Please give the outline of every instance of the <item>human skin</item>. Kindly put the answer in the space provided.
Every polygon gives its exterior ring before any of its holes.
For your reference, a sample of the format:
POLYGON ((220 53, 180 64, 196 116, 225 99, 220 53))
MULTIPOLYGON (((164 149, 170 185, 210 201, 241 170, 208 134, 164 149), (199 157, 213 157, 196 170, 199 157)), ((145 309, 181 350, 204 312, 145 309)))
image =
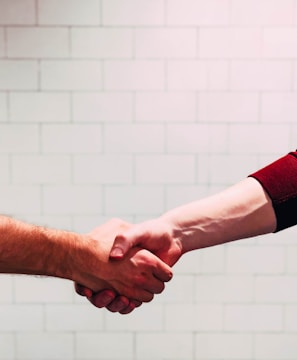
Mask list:
POLYGON ((169 266, 165 264, 158 258, 147 250, 134 247, 122 261, 114 261, 110 259, 109 255, 113 241, 117 234, 130 228, 129 224, 117 219, 112 220, 87 234, 81 234, 36 226, 4 216, 0 216, 0 273, 22 274, 51 276, 68 279, 78 283, 95 293, 104 289, 111 289, 114 293, 121 294, 130 299, 129 309, 139 306, 142 302, 152 301, 154 295, 163 291, 165 282, 171 280, 172 272, 169 266))
MULTIPOLYGON (((276 228, 276 219, 271 200, 259 182, 253 178, 249 177, 219 193, 209 197, 181 206, 169 211, 158 218, 135 225, 115 238, 110 257, 115 260, 122 260, 131 248, 137 246, 147 249, 172 267, 184 253, 194 250, 222 244, 232 241, 242 239, 273 232, 276 228)), ((102 292, 92 295, 89 299, 96 307, 99 303, 101 307, 112 307, 113 311, 120 311, 123 304, 115 293, 108 293, 102 292)), ((81 289, 81 294, 85 294, 86 289, 81 289)), ((124 299, 125 303, 130 299, 124 299)))

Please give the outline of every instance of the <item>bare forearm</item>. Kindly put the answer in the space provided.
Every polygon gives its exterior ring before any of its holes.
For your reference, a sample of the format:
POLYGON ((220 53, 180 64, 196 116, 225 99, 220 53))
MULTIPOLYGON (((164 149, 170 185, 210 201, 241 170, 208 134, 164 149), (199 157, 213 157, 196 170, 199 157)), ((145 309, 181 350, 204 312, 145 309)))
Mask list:
POLYGON ((0 216, 0 273, 31 274, 53 276, 71 279, 75 276, 71 260, 75 255, 75 250, 81 242, 80 235, 74 233, 40 227, 12 219, 4 216, 0 216))
POLYGON ((216 195, 174 209, 163 215, 163 219, 172 224, 173 232, 175 238, 179 239, 183 252, 225 243, 231 241, 272 232, 276 229, 276 221, 274 212, 271 201, 260 184, 254 178, 248 178, 216 195))

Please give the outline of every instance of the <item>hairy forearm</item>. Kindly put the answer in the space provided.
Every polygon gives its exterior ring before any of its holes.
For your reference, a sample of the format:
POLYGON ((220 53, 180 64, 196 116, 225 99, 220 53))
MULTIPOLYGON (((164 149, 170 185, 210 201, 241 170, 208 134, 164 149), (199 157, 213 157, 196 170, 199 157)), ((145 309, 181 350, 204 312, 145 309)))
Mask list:
POLYGON ((184 252, 225 243, 232 241, 272 232, 276 229, 276 220, 271 201, 260 184, 254 178, 248 178, 218 194, 177 208, 170 211, 163 215, 163 219, 171 224, 174 237, 178 239, 184 252))
POLYGON ((12 219, 4 216, 0 216, 0 273, 28 274, 41 275, 60 277, 74 280, 77 276, 73 267, 73 260, 77 257, 76 253, 81 246, 83 237, 80 235, 70 232, 40 227, 12 219))

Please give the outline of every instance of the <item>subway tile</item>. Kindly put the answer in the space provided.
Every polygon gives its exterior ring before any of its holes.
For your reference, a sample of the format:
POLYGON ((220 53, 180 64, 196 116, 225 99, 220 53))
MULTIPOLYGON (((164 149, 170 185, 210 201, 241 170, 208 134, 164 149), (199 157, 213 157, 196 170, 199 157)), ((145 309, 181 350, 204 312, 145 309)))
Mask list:
POLYGON ((239 302, 243 303, 250 302, 253 298, 253 275, 210 275, 204 276, 199 276, 196 278, 195 295, 195 302, 200 303, 210 303, 232 302, 230 303, 239 302))
POLYGON ((7 53, 8 57, 15 58, 64 58, 69 56, 68 31, 66 28, 57 28, 19 27, 7 28, 7 53))
POLYGON ((186 60, 182 60, 178 61, 170 60, 168 64, 168 70, 167 68, 168 76, 168 88, 171 90, 181 90, 185 91, 190 90, 192 91, 197 90, 206 90, 208 85, 208 79, 207 74, 208 72, 207 67, 207 63, 203 61, 186 60))
POLYGON ((103 333, 81 332, 76 335, 76 357, 79 359, 89 360, 90 359, 98 359, 98 354, 100 354, 100 357, 107 359, 117 359, 120 353, 121 359, 125 359, 127 360, 132 358, 134 353, 134 347, 133 334, 126 331, 127 332, 117 332, 116 335, 112 332, 108 333, 103 333), (115 345, 115 335, 117 340, 115 345))
POLYGON ((0 58, 4 57, 5 53, 6 53, 5 40, 5 35, 4 28, 0 28, 0 58))
POLYGON ((68 25, 79 26, 84 25, 88 26, 93 25, 100 25, 100 0, 38 0, 38 20, 39 24, 44 25, 68 25))
POLYGON ((291 61, 279 60, 234 60, 231 64, 231 74, 230 85, 232 90, 241 91, 286 91, 291 90, 292 84, 293 69, 291 61))
POLYGON ((289 149, 289 134, 290 130, 288 126, 273 124, 257 125, 249 124, 235 125, 236 124, 230 126, 229 139, 229 149, 230 153, 247 154, 258 154, 256 153, 268 154, 273 153, 278 155, 283 153, 289 149))
POLYGON ((137 334, 136 341, 136 354, 138 358, 145 359, 173 359, 190 358, 192 353, 192 348, 193 344, 192 337, 185 333, 180 332, 170 333, 161 332, 159 333, 141 333, 137 334))
POLYGON ((246 26, 256 25, 263 26, 270 26, 293 25, 294 21, 294 16, 295 4, 294 0, 237 0, 232 2, 231 11, 231 24, 246 26))
MULTIPOLYGON (((110 332, 119 331, 133 331, 141 332, 154 331, 161 331, 163 328, 163 316, 164 310, 163 305, 159 304, 155 304, 155 301, 148 304, 142 304, 142 306, 133 311, 129 316, 126 316, 120 319, 112 314, 108 313, 105 314, 106 330, 110 332)), ((159 294, 154 296, 159 297, 159 294)))
POLYGON ((258 93, 247 93, 231 92, 227 93, 223 92, 206 92, 199 95, 199 100, 198 117, 201 122, 213 123, 238 123, 245 122, 247 123, 258 122, 259 118, 259 107, 260 99, 258 93))
POLYGON ((296 120, 297 116, 297 94, 293 92, 281 92, 279 93, 263 93, 261 100, 261 121, 264 123, 289 123, 294 124, 296 120))
POLYGON ((194 58, 197 54, 197 31, 193 28, 188 29, 170 28, 165 29, 155 28, 141 28, 135 30, 135 56, 138 58, 189 58, 194 58))
POLYGON ((193 155, 138 155, 135 162, 136 180, 137 184, 190 184, 194 184, 195 178, 195 161, 193 155))
POLYGON ((279 28, 271 27, 264 29, 263 40, 263 54, 266 58, 279 59, 283 59, 292 58, 296 59, 297 55, 297 39, 296 41, 297 35, 297 31, 294 27, 279 28))
POLYGON ((144 92, 136 94, 135 105, 135 116, 137 122, 169 122, 167 123, 176 122, 195 122, 196 118, 197 95, 193 92, 171 92, 167 93, 157 92, 144 92))
POLYGON ((297 89, 297 61, 295 61, 294 64, 294 68, 293 83, 293 90, 296 91, 297 89))
POLYGON ((264 275, 256 278, 255 285, 255 299, 257 302, 272 303, 277 303, 284 302, 290 304, 296 302, 297 295, 296 286, 295 288, 296 276, 294 275, 288 275, 264 276, 264 275))
POLYGON ((297 262, 294 260, 296 260, 297 252, 297 248, 294 243, 293 245, 287 247, 286 252, 286 271, 290 274, 296 274, 297 272, 297 262))
POLYGON ((12 169, 12 182, 15 184, 68 184, 71 180, 71 162, 69 156, 51 155, 16 155, 12 157, 11 165, 12 169))
POLYGON ((120 154, 143 153, 159 153, 164 151, 164 126, 157 124, 115 124, 113 125, 106 125, 104 131, 105 149, 106 153, 113 154, 117 153, 120 154))
POLYGON ((108 186, 105 191, 105 213, 111 216, 116 216, 140 214, 160 214, 164 209, 164 196, 162 186, 147 186, 139 185, 130 186, 124 185, 126 186, 108 186))
POLYGON ((166 187, 166 207, 168 210, 178 206, 180 206, 189 202, 192 202, 202 198, 206 196, 207 194, 207 190, 205 186, 203 185, 170 185, 166 187))
POLYGON ((65 333, 61 332, 53 333, 39 332, 41 333, 31 332, 24 332, 16 335, 17 346, 16 351, 17 355, 17 359, 32 360, 48 360, 46 359, 57 360, 63 359, 66 360, 72 360, 74 355, 74 335, 71 333, 65 333))
POLYGON ((240 247, 229 247, 226 251, 226 269, 227 273, 231 273, 238 274, 242 273, 259 274, 282 274, 285 270, 285 249, 280 246, 271 247, 273 246, 257 246, 253 247, 249 246, 242 246, 240 247))
POLYGON ((133 97, 131 93, 111 92, 96 93, 77 93, 73 94, 72 110, 74 122, 87 123, 93 123, 104 122, 108 123, 113 122, 118 123, 127 122, 131 122, 133 118, 133 97))
POLYGON ((57 125, 43 125, 41 132, 42 149, 45 154, 77 154, 100 153, 102 148, 102 129, 100 125, 84 124, 61 124, 57 125))
POLYGON ((74 185, 65 185, 53 186, 48 185, 44 187, 42 200, 44 213, 51 215, 59 215, 96 214, 100 214, 102 210, 102 190, 100 187, 93 185, 92 186, 74 185))
POLYGON ((114 90, 127 91, 144 90, 142 91, 157 90, 163 90, 165 86, 165 73, 163 61, 153 60, 135 60, 131 61, 127 60, 123 61, 115 60, 114 61, 110 60, 105 62, 104 67, 104 88, 109 91, 114 90))
POLYGON ((195 336, 195 354, 196 358, 213 360, 218 359, 234 359, 248 360, 253 358, 253 336, 250 334, 242 333, 216 333, 214 334, 202 333, 195 336))
POLYGON ((75 185, 76 184, 131 184, 133 175, 133 166, 132 157, 129 155, 78 155, 74 157, 73 166, 73 177, 75 185))
POLYGON ((13 2, 10 0, 2 0, 0 3, 0 25, 30 25, 35 24, 36 20, 35 5, 35 0, 14 0, 13 2))
POLYGON ((206 2, 202 0, 171 0, 168 4, 167 11, 167 15, 166 20, 168 25, 193 25, 197 26, 220 25, 228 25, 229 21, 229 2, 226 0, 211 0, 206 2))
POLYGON ((219 184, 230 185, 245 178, 259 168, 257 155, 241 154, 242 155, 232 154, 215 154, 217 155, 212 155, 208 158, 207 169, 204 169, 204 171, 208 171, 208 180, 213 184, 219 184), (229 171, 225 171, 226 168, 229 171))
POLYGON ((169 331, 199 331, 201 332, 206 331, 210 332, 219 331, 223 329, 223 306, 215 304, 201 304, 197 305, 184 303, 186 304, 167 304, 165 311, 165 329, 169 331))
POLYGON ((70 96, 67 94, 56 92, 58 93, 44 92, 18 92, 16 93, 11 93, 9 97, 9 109, 10 119, 12 122, 25 123, 51 123, 70 122, 70 96))
POLYGON ((224 328, 226 331, 243 332, 279 332, 283 330, 283 309, 282 305, 266 305, 268 304, 261 305, 257 304, 241 305, 233 304, 231 305, 226 305, 224 311, 224 328))
POLYGON ((43 329, 43 310, 42 306, 38 305, 22 305, 11 304, 7 305, 0 305, 0 331, 4 332, 21 331, 32 331, 41 332, 43 329))
POLYGON ((15 344, 15 339, 14 334, 10 333, 4 333, 0 334, 0 345, 1 349, 0 358, 2 360, 14 360, 15 358, 15 351, 16 353, 15 344))
POLYGON ((132 48, 133 44, 132 29, 102 28, 73 28, 71 31, 71 41, 72 57, 77 58, 96 58, 109 59, 113 58, 117 59, 126 58, 132 58, 133 50, 132 48))
POLYGON ((39 214, 41 210, 41 204, 40 206, 41 196, 40 191, 38 187, 30 185, 2 185, 0 188, 1 201, 0 208, 0 212, 7 215, 11 216, 14 214, 39 214))
POLYGON ((228 59, 234 59, 241 58, 245 59, 252 58, 259 58, 262 54, 262 46, 263 40, 262 29, 257 27, 241 28, 235 27, 229 28, 225 27, 213 28, 209 27, 207 28, 202 28, 199 33, 199 55, 201 58, 228 59))
POLYGON ((70 281, 62 279, 46 277, 41 278, 30 276, 15 276, 14 281, 14 299, 16 304, 34 304, 57 303, 61 304, 66 303, 72 303, 74 295, 74 290, 73 283, 70 281))
POLYGON ((8 110, 7 95, 4 93, 0 93, 0 123, 7 122, 8 118, 8 110))
POLYGON ((103 85, 102 72, 102 64, 98 61, 81 60, 73 61, 66 60, 62 61, 52 60, 47 61, 43 60, 41 66, 41 86, 42 90, 69 91, 77 91, 81 90, 86 91, 101 90, 103 85))
POLYGON ((0 124, 0 153, 4 154, 8 154, 12 153, 16 154, 27 153, 35 153, 39 151, 39 137, 38 128, 36 125, 24 124, 20 125, 16 124, 0 124))
POLYGON ((51 304, 45 306, 44 314, 45 316, 45 330, 53 333, 70 331, 69 332, 77 331, 79 332, 98 331, 103 331, 103 313, 96 308, 88 304, 83 305, 83 304, 76 305, 66 304, 51 304))
POLYGON ((36 61, 28 60, 0 60, 0 90, 36 90, 38 87, 38 67, 36 61))
POLYGON ((202 266, 201 262, 202 258, 202 251, 192 251, 194 252, 189 252, 182 256, 174 266, 174 280, 169 285, 169 290, 170 294, 168 294, 168 286, 166 286, 166 290, 163 296, 163 303, 176 303, 189 302, 190 298, 192 301, 193 293, 193 284, 194 278, 196 274, 201 274, 202 270, 202 266), (182 280, 175 280, 180 278, 180 275, 187 280, 187 285, 183 287, 180 284, 182 280), (178 291, 183 288, 184 295, 178 296, 178 291), (177 297, 175 300, 175 295, 177 297))
MULTIPOLYGON (((181 305, 189 302, 189 299, 193 299, 194 290, 195 276, 197 266, 193 266, 193 260, 194 258, 190 256, 188 257, 188 253, 185 257, 187 258, 191 257, 190 262, 191 269, 188 269, 186 264, 184 267, 184 271, 180 271, 176 273, 174 272, 174 276, 172 280, 168 283, 166 283, 166 288, 164 292, 159 295, 154 300, 154 304, 163 304, 166 306, 169 304, 177 304, 181 305)), ((197 262, 197 255, 196 260, 197 262)))
POLYGON ((291 360, 295 359, 297 350, 297 338, 296 334, 289 334, 285 333, 277 334, 270 334, 260 333, 255 335, 255 357, 260 360, 268 359, 272 359, 279 360, 284 359, 291 360))
POLYGON ((208 248, 203 251, 201 251, 200 261, 200 265, 201 269, 200 274, 211 275, 220 275, 225 272, 226 262, 225 247, 215 246, 214 247, 208 248))
POLYGON ((5 291, 2 291, 0 294, 0 304, 8 304, 13 302, 13 292, 14 288, 13 283, 13 276, 11 275, 6 274, 2 274, 0 278, 0 284, 3 289, 5 289, 5 291))
POLYGON ((167 81, 169 90, 184 91, 226 90, 229 88, 229 83, 230 69, 227 61, 223 60, 169 60, 167 68, 167 81))
POLYGON ((110 26, 118 26, 116 25, 125 26, 156 26, 164 24, 164 14, 165 8, 164 1, 154 0, 125 0, 125 2, 118 0, 103 0, 103 16, 103 24, 110 26))
POLYGON ((289 332, 296 332, 297 328, 297 324, 296 319, 297 321, 297 306, 294 304, 288 304, 290 305, 285 305, 284 312, 284 331, 289 332))
POLYGON ((227 147, 228 131, 226 125, 217 125, 195 124, 196 125, 188 124, 181 125, 179 124, 174 125, 172 124, 167 126, 167 149, 169 153, 184 154, 197 154, 213 152, 225 152, 227 147))

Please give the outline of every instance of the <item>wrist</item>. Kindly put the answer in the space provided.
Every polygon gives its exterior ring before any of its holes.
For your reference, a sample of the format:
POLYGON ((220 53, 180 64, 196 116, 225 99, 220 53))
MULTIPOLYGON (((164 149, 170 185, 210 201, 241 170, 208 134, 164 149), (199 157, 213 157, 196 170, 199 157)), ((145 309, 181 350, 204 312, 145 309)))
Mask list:
POLYGON ((168 212, 162 215, 159 219, 162 225, 163 231, 180 250, 181 255, 191 250, 187 235, 187 228, 181 220, 180 216, 179 218, 177 209, 168 212))

